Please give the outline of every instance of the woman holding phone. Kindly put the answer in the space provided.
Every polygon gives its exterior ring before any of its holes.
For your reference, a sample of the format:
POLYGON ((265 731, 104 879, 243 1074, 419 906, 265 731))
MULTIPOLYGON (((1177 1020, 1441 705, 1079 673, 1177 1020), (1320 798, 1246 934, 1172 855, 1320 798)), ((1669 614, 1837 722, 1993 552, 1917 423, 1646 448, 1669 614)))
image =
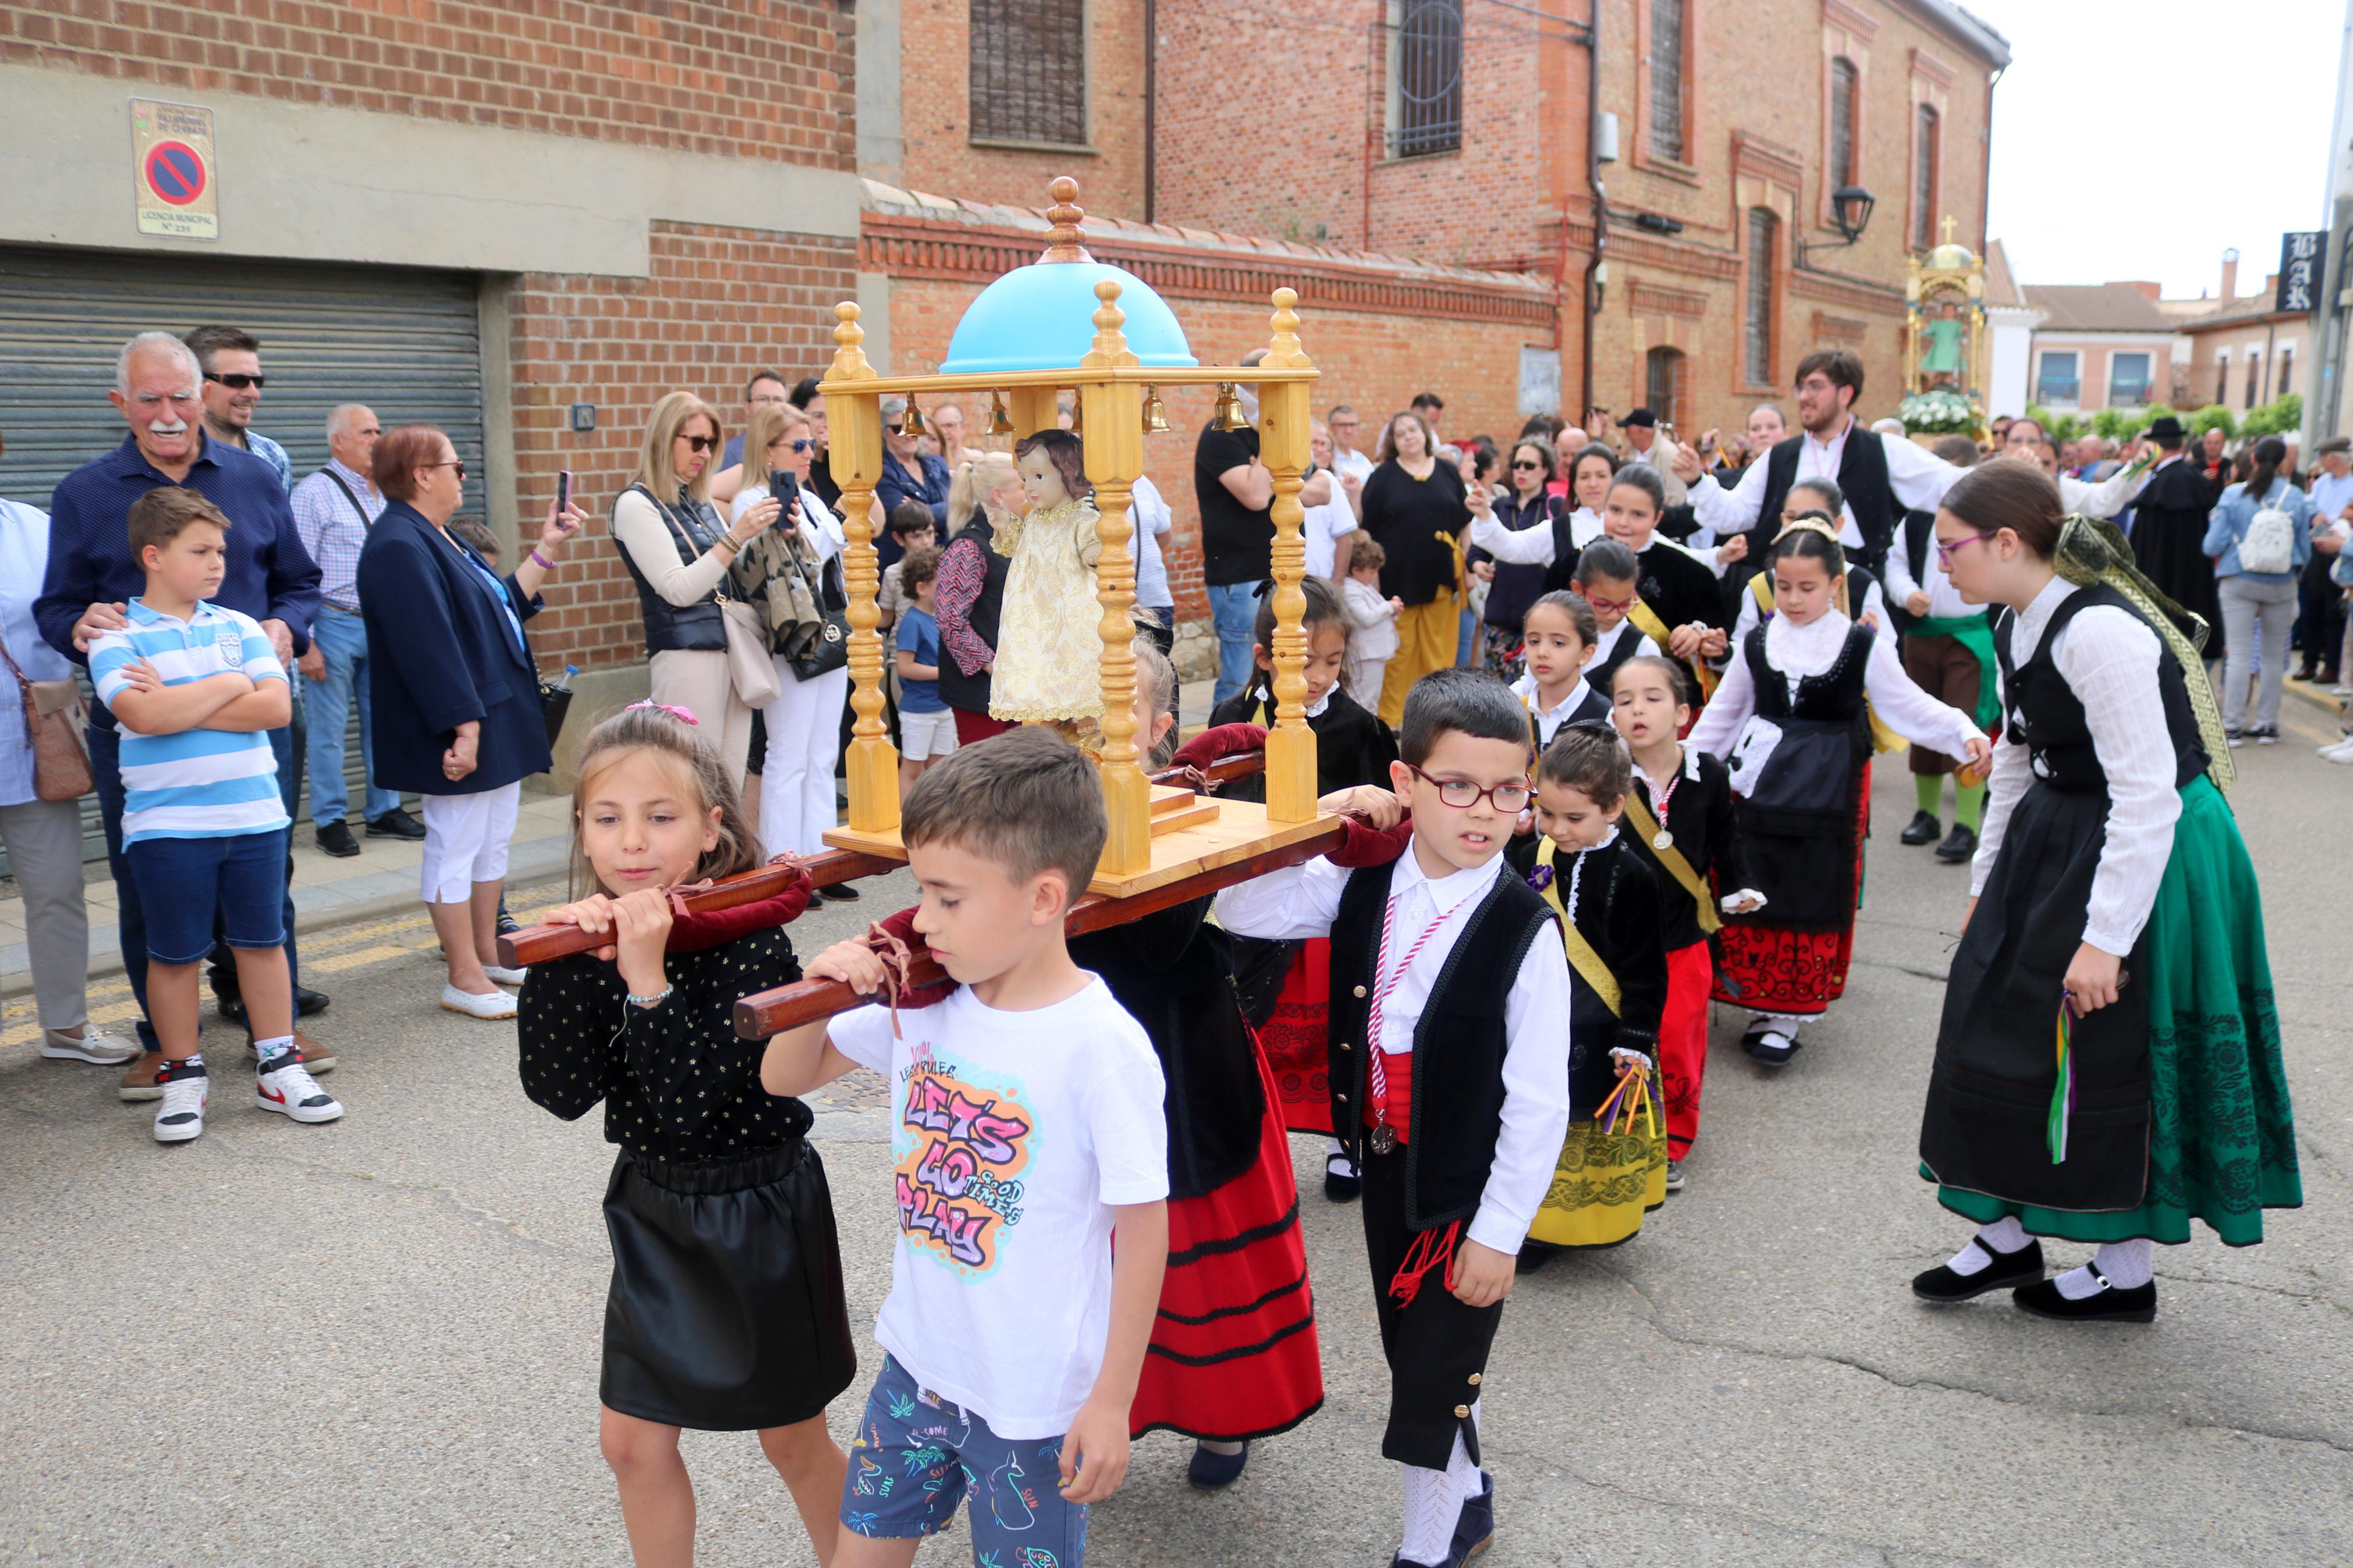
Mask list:
POLYGON ((746 544, 778 517, 780 506, 764 494, 747 506, 740 494, 733 527, 723 524, 710 498, 710 480, 722 449, 723 432, 715 413, 697 396, 676 391, 657 401, 644 436, 637 477, 614 503, 611 526, 614 541, 638 590, 650 668, 652 701, 691 712, 736 781, 744 777, 753 712, 731 678, 723 607, 727 573, 746 544))

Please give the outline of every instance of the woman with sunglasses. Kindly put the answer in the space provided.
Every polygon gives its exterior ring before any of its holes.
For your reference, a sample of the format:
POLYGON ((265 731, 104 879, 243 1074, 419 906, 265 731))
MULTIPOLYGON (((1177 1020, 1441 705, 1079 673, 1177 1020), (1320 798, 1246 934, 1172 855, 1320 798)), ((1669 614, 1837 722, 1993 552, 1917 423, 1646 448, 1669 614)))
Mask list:
MULTIPOLYGON (((839 629, 847 603, 841 556, 847 543, 844 523, 807 484, 815 459, 814 432, 807 416, 789 404, 758 408, 750 423, 743 456, 743 486, 733 501, 738 530, 754 511, 790 521, 760 531, 737 557, 731 574, 736 592, 761 607, 769 634, 779 695, 764 710, 766 756, 763 761, 759 831, 769 852, 821 853, 823 833, 836 823, 833 782, 849 679, 845 658, 831 669, 803 677, 790 657, 839 629)), ((825 891, 837 900, 858 896, 849 884, 825 891)))
POLYGON ((638 475, 613 504, 613 539, 638 592, 650 666, 650 700, 691 712, 736 782, 744 776, 753 713, 731 676, 722 599, 732 595, 724 579, 745 546, 778 517, 781 506, 767 496, 740 510, 732 527, 723 522, 711 499, 711 482, 722 452, 723 434, 715 412, 692 394, 673 391, 656 402, 641 446, 638 475))
POLYGON ((466 470, 444 431, 413 424, 384 433, 372 455, 372 478, 388 502, 369 531, 353 574, 367 634, 374 784, 419 795, 425 829, 421 889, 448 966, 441 1006, 477 1019, 512 1018, 517 1005, 496 983, 520 984, 523 973, 497 965, 497 914, 523 778, 552 767, 534 658, 522 624, 543 607, 539 591, 559 552, 587 521, 578 506, 551 503, 535 543, 502 578, 449 527, 463 501, 466 470))
MULTIPOLYGON (((1546 566, 1497 563, 1487 552, 1473 547, 1465 552, 1468 568, 1489 584, 1480 637, 1481 667, 1507 679, 1516 679, 1525 669, 1522 653, 1523 622, 1527 610, 1545 591, 1546 566)), ((1492 503, 1495 521, 1509 531, 1554 527, 1566 507, 1547 490, 1555 468, 1548 443, 1534 437, 1520 440, 1513 447, 1505 470, 1509 489, 1492 503)))
POLYGON ((2255 872, 2221 785, 2232 777, 2221 718, 2194 648, 2113 527, 2065 515, 2056 486, 2018 463, 1990 462, 1970 471, 1945 495, 1935 526, 1954 586, 1968 601, 2000 606, 1994 635, 2006 713, 1961 938, 1950 965, 1919 1146, 1920 1173, 1939 1184, 1938 1202, 1979 1227, 1956 1256, 1914 1279, 1916 1296, 1947 1304, 2007 1287, 2021 1310, 2063 1321, 2153 1321, 2157 1308, 2152 1243, 2186 1244, 2198 1219, 2232 1247, 2262 1241, 2264 1209, 2301 1204, 2296 1146, 2255 872), (2040 1237, 2097 1245, 2090 1264, 2048 1279, 2040 1237))

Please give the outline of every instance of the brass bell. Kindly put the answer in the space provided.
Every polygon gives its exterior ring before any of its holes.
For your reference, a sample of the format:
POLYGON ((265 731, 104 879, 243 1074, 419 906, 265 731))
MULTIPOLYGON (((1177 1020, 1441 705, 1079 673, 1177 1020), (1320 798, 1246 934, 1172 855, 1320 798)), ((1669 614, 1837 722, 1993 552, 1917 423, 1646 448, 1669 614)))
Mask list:
POLYGON ((1218 392, 1214 422, 1218 429, 1230 432, 1249 428, 1248 422, 1242 412, 1235 384, 1220 382, 1218 392))
POLYGON ((1068 429, 1074 435, 1083 435, 1083 397, 1078 389, 1074 389, 1071 405, 1071 422, 1068 429))
POLYGON ((1147 386, 1147 395, 1143 407, 1143 431, 1146 434, 1166 433, 1170 427, 1166 418, 1165 406, 1155 386, 1147 386))
POLYGON ((907 400, 904 415, 899 433, 907 437, 921 437, 927 433, 915 400, 912 395, 907 400))
POLYGON ((1008 436, 1014 434, 1014 426, 999 392, 992 391, 990 414, 988 419, 987 433, 992 436, 1008 436))

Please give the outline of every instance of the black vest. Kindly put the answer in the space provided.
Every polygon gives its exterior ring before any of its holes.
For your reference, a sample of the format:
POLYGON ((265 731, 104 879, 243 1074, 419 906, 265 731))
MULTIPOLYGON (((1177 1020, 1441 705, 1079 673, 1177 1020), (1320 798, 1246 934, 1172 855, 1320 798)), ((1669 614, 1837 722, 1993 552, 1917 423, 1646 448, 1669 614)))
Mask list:
MULTIPOLYGON (((983 589, 965 617, 974 634, 994 649, 997 640, 1002 603, 1010 562, 993 548, 993 527, 985 515, 977 512, 945 549, 970 539, 979 547, 985 565, 983 589)), ((943 635, 938 680, 939 696, 951 709, 987 715, 988 710, 992 679, 989 669, 967 676, 947 647, 943 635)))
MULTIPOLYGON (((638 594, 649 658, 659 652, 678 650, 717 651, 726 648, 724 624, 715 595, 688 606, 674 606, 662 598, 617 538, 614 542, 638 594)), ((651 500, 678 547, 681 559, 689 564, 713 548, 726 530, 709 503, 696 503, 691 510, 662 502, 641 484, 628 488, 651 500)))
MULTIPOLYGON (((2016 616, 2006 608, 1996 621, 1994 641, 2003 679, 2006 733, 2028 745, 2035 778, 2052 789, 2071 793, 2105 790, 2106 780, 2094 749, 2083 705, 2050 656, 2053 640, 2079 612, 2096 606, 2116 606, 2147 621, 2123 595, 2105 584, 2079 589, 2058 608, 2042 633, 2033 656, 2021 668, 2014 663, 2011 648, 2016 616)), ((2177 789, 2203 773, 2210 763, 2179 660, 2159 635, 2158 686, 2166 721, 2177 758, 2177 789)))
MULTIPOLYGON (((1411 1054, 1411 1123, 1407 1130, 1406 1226, 1418 1232, 1474 1213, 1490 1176, 1505 1096, 1503 1070, 1507 1047, 1505 1003, 1530 945, 1539 938, 1560 942, 1552 912, 1536 892, 1506 871, 1483 898, 1452 946, 1416 1030, 1411 1054)), ((1363 1158, 1371 992, 1394 866, 1383 865, 1356 870, 1346 884, 1330 937, 1329 1067, 1334 1126, 1357 1162, 1363 1158)))
POLYGON ((1744 649, 1754 688, 1754 712, 1771 721, 1794 720, 1821 722, 1860 721, 1864 707, 1868 662, 1876 634, 1858 622, 1852 625, 1837 658, 1826 670, 1799 678, 1794 696, 1786 677, 1771 666, 1767 652, 1767 624, 1761 622, 1749 632, 1744 649))
MULTIPOLYGON (((1894 498, 1882 437, 1852 419, 1843 446, 1837 481, 1865 542, 1856 555, 1860 563, 1875 569, 1885 558, 1901 510, 1894 498)), ((1741 564, 1749 576, 1766 567, 1768 547, 1780 528, 1784 503, 1796 480, 1799 458, 1806 437, 1801 433, 1773 446, 1767 458, 1767 482, 1758 517, 1748 531, 1749 552, 1741 564)))

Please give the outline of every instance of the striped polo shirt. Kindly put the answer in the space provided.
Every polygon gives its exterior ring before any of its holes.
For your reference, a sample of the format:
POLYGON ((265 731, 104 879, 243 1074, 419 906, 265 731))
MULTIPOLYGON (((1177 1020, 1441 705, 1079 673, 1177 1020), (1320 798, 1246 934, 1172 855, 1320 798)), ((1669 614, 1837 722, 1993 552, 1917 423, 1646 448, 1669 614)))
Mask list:
MULTIPOLYGON (((127 794, 121 825, 125 846, 145 839, 231 837, 283 829, 290 824, 280 794, 275 756, 266 732, 193 729, 167 735, 139 735, 119 721, 121 773, 127 794)), ((208 602, 199 603, 186 622, 152 610, 135 597, 127 604, 128 626, 102 634, 90 647, 89 669, 97 696, 110 708, 129 686, 125 668, 143 658, 173 687, 233 670, 259 681, 288 679, 265 634, 251 617, 208 602)))

